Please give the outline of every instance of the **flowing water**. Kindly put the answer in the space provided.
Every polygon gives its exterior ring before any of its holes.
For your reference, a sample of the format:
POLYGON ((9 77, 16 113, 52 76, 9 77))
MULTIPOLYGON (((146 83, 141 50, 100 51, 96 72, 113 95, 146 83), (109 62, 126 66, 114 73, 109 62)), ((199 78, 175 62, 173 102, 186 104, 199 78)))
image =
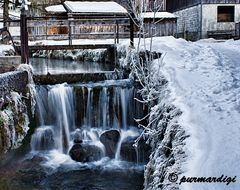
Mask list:
POLYGON ((18 172, 7 174, 14 177, 14 183, 9 182, 8 179, 0 180, 0 190, 3 186, 11 189, 69 189, 112 190, 117 189, 122 190, 129 189, 134 190, 143 189, 143 167, 147 160, 144 150, 139 150, 133 147, 134 140, 141 134, 141 130, 137 128, 134 118, 140 118, 144 115, 142 105, 133 100, 136 95, 136 91, 130 80, 123 80, 115 81, 109 80, 104 82, 81 84, 64 84, 41 86, 36 87, 37 94, 36 95, 37 105, 36 114, 38 126, 31 138, 31 152, 25 156, 23 161, 16 167, 18 172), (74 146, 76 139, 81 140, 81 144, 85 146, 94 146, 98 153, 97 159, 93 159, 86 162, 75 162, 69 155, 70 150, 74 146), (103 134, 110 130, 115 130, 120 134, 113 157, 107 156, 108 152, 106 147, 100 139, 103 134))
POLYGON ((49 74, 77 73, 89 73, 105 71, 110 71, 114 70, 114 66, 110 64, 105 64, 101 63, 101 64, 95 62, 81 61, 62 60, 52 59, 35 58, 31 58, 31 64, 33 68, 33 72, 36 74, 44 74, 51 73, 49 74))

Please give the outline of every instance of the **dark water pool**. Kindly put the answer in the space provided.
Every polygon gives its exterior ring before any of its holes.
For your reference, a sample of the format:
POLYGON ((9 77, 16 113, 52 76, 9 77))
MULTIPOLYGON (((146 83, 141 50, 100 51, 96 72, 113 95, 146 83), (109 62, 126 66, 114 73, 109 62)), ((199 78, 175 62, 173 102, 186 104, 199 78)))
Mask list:
POLYGON ((39 155, 35 155, 34 157, 15 160, 6 166, 0 168, 0 190, 39 190, 57 189, 70 190, 139 190, 143 189, 143 182, 144 180, 143 171, 141 167, 128 162, 114 164, 113 161, 106 159, 106 160, 90 164, 80 164, 74 161, 70 161, 65 157, 60 159, 58 155, 50 161, 50 157, 39 155))

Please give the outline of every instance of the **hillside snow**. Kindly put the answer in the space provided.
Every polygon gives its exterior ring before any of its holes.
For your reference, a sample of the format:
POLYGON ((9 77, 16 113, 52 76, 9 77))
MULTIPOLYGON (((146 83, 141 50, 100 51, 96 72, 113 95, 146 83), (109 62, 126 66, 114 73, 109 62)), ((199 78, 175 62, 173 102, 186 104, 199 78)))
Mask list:
MULTIPOLYGON (((175 39, 172 37, 165 37, 161 38, 155 38, 153 42, 153 50, 166 54, 162 63, 155 61, 154 67, 160 66, 160 73, 169 81, 168 86, 172 103, 183 112, 182 116, 178 119, 180 124, 190 136, 186 140, 185 151, 187 155, 187 160, 182 166, 183 175, 179 177, 179 181, 182 176, 190 177, 221 177, 221 175, 232 177, 236 177, 236 182, 228 185, 225 183, 186 183, 180 185, 180 189, 187 190, 240 190, 240 47, 240 41, 235 41, 231 40, 224 42, 220 42, 213 40, 203 40, 196 42, 188 42, 182 39, 175 39)), ((149 39, 146 46, 148 49, 149 39)))

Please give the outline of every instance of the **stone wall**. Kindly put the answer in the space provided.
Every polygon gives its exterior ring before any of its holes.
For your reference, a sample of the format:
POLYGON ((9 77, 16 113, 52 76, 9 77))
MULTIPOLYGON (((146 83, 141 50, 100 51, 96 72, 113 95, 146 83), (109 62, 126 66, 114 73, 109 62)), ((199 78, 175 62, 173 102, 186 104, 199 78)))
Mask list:
POLYGON ((10 92, 14 91, 20 93, 26 93, 28 81, 28 75, 27 71, 12 71, 14 72, 9 72, 1 74, 0 75, 0 96, 1 98, 5 98, 6 96, 10 94, 10 92))
POLYGON ((17 148, 21 145, 22 141, 26 135, 28 130, 28 126, 29 122, 27 104, 28 98, 27 100, 27 95, 28 87, 27 89, 28 79, 28 75, 26 71, 16 71, 0 74, 0 159, 3 159, 4 154, 15 148, 17 148))
POLYGON ((177 25, 177 29, 178 37, 180 37, 184 38, 188 40, 196 40, 200 38, 200 34, 201 30, 200 26, 201 22, 200 23, 201 15, 201 5, 197 5, 186 9, 175 12, 173 13, 176 14, 178 16, 177 25))
POLYGON ((19 56, 0 56, 0 73, 6 73, 4 72, 14 71, 21 63, 21 57, 19 56))

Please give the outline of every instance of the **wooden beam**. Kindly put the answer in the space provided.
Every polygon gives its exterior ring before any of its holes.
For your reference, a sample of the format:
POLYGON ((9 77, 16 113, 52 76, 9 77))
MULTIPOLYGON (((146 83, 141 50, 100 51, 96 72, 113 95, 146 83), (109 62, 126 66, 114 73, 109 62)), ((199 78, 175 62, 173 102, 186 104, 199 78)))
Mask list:
POLYGON ((21 11, 20 20, 20 32, 21 48, 21 63, 23 64, 27 63, 28 58, 26 57, 28 56, 27 49, 28 49, 27 46, 28 45, 27 40, 28 42, 27 35, 27 27, 26 14, 24 10, 21 11))
MULTIPOLYGON (((29 51, 46 50, 59 50, 76 49, 106 49, 110 47, 115 44, 83 44, 79 45, 43 45, 29 46, 29 51)), ((19 48, 19 46, 16 47, 19 48)))
POLYGON ((7 20, 9 20, 9 0, 4 0, 3 3, 3 15, 4 27, 7 27, 8 29, 8 25, 7 20))
POLYGON ((100 81, 107 80, 109 76, 114 76, 113 78, 121 79, 122 73, 114 71, 104 71, 106 72, 92 73, 86 73, 68 74, 55 74, 39 75, 35 75, 34 74, 33 79, 36 84, 41 84, 43 85, 50 84, 52 85, 66 82, 69 83, 84 82, 88 82, 90 81, 95 82, 100 81))
POLYGON ((133 47, 134 47, 134 23, 133 18, 134 20, 134 15, 135 14, 131 13, 129 18, 130 20, 130 46, 133 47))

